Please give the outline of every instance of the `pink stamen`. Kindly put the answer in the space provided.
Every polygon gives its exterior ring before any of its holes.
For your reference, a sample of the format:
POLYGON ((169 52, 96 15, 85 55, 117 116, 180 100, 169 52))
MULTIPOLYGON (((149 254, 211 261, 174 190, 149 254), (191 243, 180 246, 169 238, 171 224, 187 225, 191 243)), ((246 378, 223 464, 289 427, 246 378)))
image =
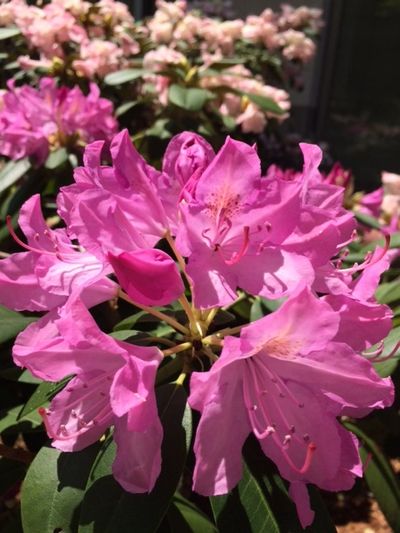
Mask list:
POLYGON ((357 230, 353 230, 350 238, 346 241, 337 245, 337 248, 338 250, 352 243, 358 236, 357 230))
POLYGON ((385 235, 385 246, 375 258, 371 251, 366 254, 364 262, 359 265, 356 262, 351 268, 345 269, 340 270, 341 273, 348 273, 352 274, 358 271, 364 270, 366 267, 374 265, 378 262, 385 256, 389 249, 390 245, 391 235, 385 235))
MULTIPOLYGON (((247 225, 243 229, 244 237, 243 241, 242 246, 239 252, 234 252, 231 257, 232 258, 228 259, 223 258, 224 262, 228 265, 232 265, 237 264, 246 253, 248 249, 250 240, 249 239, 249 233, 250 229, 247 225)), ((219 246, 218 250, 222 254, 222 253, 219 246)))

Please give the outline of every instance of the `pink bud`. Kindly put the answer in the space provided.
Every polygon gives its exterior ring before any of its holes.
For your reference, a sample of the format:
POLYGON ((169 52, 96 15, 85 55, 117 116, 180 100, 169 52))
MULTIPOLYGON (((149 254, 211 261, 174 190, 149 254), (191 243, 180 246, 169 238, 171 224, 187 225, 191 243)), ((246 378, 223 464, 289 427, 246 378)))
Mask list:
POLYGON ((121 286, 133 301, 143 305, 150 306, 166 305, 177 299, 184 291, 184 286, 176 265, 172 258, 163 251, 155 249, 145 249, 141 250, 126 252, 116 255, 109 253, 108 258, 112 266, 121 286))

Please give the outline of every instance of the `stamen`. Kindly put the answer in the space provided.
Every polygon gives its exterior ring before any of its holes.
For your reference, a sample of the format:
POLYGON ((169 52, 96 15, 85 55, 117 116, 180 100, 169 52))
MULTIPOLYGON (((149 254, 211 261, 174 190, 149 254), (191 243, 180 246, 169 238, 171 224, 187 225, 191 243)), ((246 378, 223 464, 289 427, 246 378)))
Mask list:
POLYGON ((389 235, 385 235, 385 245, 384 247, 377 256, 374 256, 371 251, 367 253, 364 260, 360 265, 356 263, 351 268, 345 269, 340 270, 341 273, 347 273, 352 274, 358 271, 364 270, 366 267, 371 266, 375 264, 381 260, 386 254, 390 248, 390 244, 391 236, 389 235))
MULTIPOLYGON (((379 357, 379 356, 383 351, 383 346, 382 348, 380 352, 381 353, 375 354, 373 352, 369 352, 371 353, 366 355, 369 355, 372 353, 374 355, 371 359, 371 357, 367 357, 370 362, 373 363, 379 363, 384 362, 391 359, 396 356, 397 351, 400 347, 400 341, 396 343, 396 344, 392 350, 389 354, 383 357, 379 357)), ((379 352, 379 349, 376 351, 379 352)))
POLYGON ((301 475, 304 475, 309 469, 311 465, 314 453, 317 448, 315 444, 311 442, 312 443, 308 443, 306 456, 303 464, 301 468, 298 469, 284 449, 281 450, 283 454, 290 467, 296 472, 301 475))
POLYGON ((241 258, 245 255, 248 249, 249 245, 249 233, 250 229, 247 225, 243 229, 244 237, 243 241, 242 246, 239 252, 234 252, 229 260, 224 260, 225 264, 229 265, 233 265, 239 262, 241 258))

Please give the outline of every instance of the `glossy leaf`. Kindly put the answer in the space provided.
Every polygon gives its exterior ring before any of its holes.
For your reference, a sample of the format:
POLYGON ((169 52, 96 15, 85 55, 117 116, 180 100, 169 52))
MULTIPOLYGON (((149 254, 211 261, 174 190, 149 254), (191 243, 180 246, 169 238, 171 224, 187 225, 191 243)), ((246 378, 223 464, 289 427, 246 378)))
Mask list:
POLYGON ((0 40, 8 39, 14 37, 21 34, 21 30, 17 27, 3 27, 5 28, 0 28, 0 40))
POLYGON ((8 161, 3 168, 0 173, 0 194, 5 190, 11 186, 17 181, 31 168, 31 164, 28 158, 24 158, 16 161, 8 161))
POLYGON ((108 439, 103 446, 90 474, 80 518, 79 533, 90 533, 100 531, 104 533, 130 533, 134 531, 150 533, 157 530, 168 508, 181 476, 191 435, 191 415, 186 403, 187 397, 183 387, 170 384, 158 388, 157 393, 157 398, 160 417, 164 428, 164 436, 162 448, 162 472, 151 494, 131 494, 123 490, 111 475, 111 469, 115 454, 115 446, 112 439, 108 439))
POLYGON ((80 506, 91 467, 98 451, 99 445, 95 444, 80 452, 64 453, 52 448, 44 447, 40 450, 29 469, 23 485, 22 496, 22 519, 24 531, 31 533, 53 533, 60 530, 64 533, 76 533, 80 506))
POLYGON ((42 423, 40 416, 36 413, 31 413, 23 417, 20 416, 23 406, 19 404, 18 406, 7 409, 0 411, 0 433, 12 431, 14 432, 21 431, 25 432, 39 427, 42 423))
MULTIPOLYGON (((375 368, 381 377, 386 377, 392 374, 396 368, 399 362, 400 356, 400 346, 389 360, 379 363, 374 363, 375 368)), ((392 353, 397 344, 400 340, 400 326, 398 326, 391 330, 391 331, 384 341, 384 347, 380 358, 383 359, 388 355, 392 353)), ((370 349, 374 350, 379 348, 379 343, 370 349)))
POLYGON ((214 96, 210 91, 204 89, 196 88, 188 88, 180 86, 176 84, 172 84, 169 89, 169 101, 175 105, 183 109, 190 111, 200 111, 204 105, 208 100, 214 96))
POLYGON ((35 391, 26 403, 20 413, 19 417, 21 418, 25 417, 30 413, 38 408, 43 406, 55 396, 68 382, 71 378, 66 378, 61 381, 56 383, 48 382, 43 382, 37 387, 35 391))
POLYGON ((60 148, 50 153, 44 165, 46 169, 52 170, 64 164, 68 159, 68 154, 67 150, 63 147, 60 148))
POLYGON ((0 343, 3 343, 9 340, 14 338, 18 333, 25 329, 28 325, 37 320, 37 317, 26 317, 19 313, 6 308, 7 307, 0 306, 0 343))
POLYGON ((219 533, 216 527, 205 514, 192 503, 179 494, 176 494, 168 511, 167 517, 171 530, 175 533, 219 533))
POLYGON ((400 531, 400 484, 390 464, 373 440, 366 435, 359 427, 354 424, 346 421, 344 425, 356 435, 361 441, 360 455, 363 462, 366 466, 364 476, 369 487, 377 500, 378 504, 390 525, 394 531, 400 531))
POLYGON ((109 74, 105 77, 104 81, 106 84, 111 86, 123 84, 128 82, 133 81, 143 76, 147 72, 143 69, 124 69, 109 74))
POLYGON ((233 531, 245 531, 251 533, 279 533, 280 530, 276 519, 272 512, 270 505, 258 482, 252 474, 246 464, 244 464, 242 478, 238 485, 229 494, 220 496, 215 496, 210 498, 211 505, 218 528, 220 533, 229 533, 233 531))

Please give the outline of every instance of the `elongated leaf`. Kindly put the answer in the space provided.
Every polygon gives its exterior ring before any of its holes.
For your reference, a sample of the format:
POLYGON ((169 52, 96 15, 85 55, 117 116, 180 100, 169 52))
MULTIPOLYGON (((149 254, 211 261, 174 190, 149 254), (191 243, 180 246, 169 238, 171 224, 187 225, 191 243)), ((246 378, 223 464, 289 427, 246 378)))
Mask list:
POLYGON ((19 415, 20 418, 26 417, 30 413, 40 407, 45 405, 49 401, 67 384, 70 378, 66 378, 58 383, 43 382, 38 386, 28 401, 27 401, 19 415))
MULTIPOLYGON (((266 458, 255 438, 251 438, 247 440, 244 449, 244 454, 247 466, 249 470, 254 477, 268 502, 278 524, 280 532, 301 533, 304 531, 299 521, 295 505, 288 494, 287 484, 280 476, 276 467, 270 460, 266 458)), ((336 529, 331 519, 324 503, 318 491, 315 487, 308 485, 308 489, 311 507, 315 513, 314 521, 305 531, 308 533, 336 533, 336 529)))
POLYGON ((243 476, 237 487, 227 495, 211 497, 210 502, 218 528, 220 533, 229 533, 233 531, 245 531, 251 533, 279 533, 279 527, 268 501, 259 484, 246 465, 244 465, 243 476))
POLYGON ((42 421, 39 415, 35 413, 31 413, 24 417, 21 417, 20 414, 23 407, 22 405, 18 405, 18 406, 0 411, 0 433, 7 431, 23 431, 25 432, 36 428, 41 425, 42 421))
POLYGON ((52 170, 64 164, 68 159, 68 154, 67 150, 63 147, 60 148, 50 153, 46 161, 44 166, 48 169, 52 170))
POLYGON ((400 284, 398 280, 396 280, 391 282, 382 284, 378 287, 375 295, 379 303, 386 304, 391 304, 397 301, 400 301, 400 284))
POLYGON ((219 533, 216 527, 205 514, 192 503, 178 494, 176 494, 168 511, 167 517, 172 531, 182 533, 219 533))
POLYGON ((137 101, 130 101, 124 103, 117 108, 115 112, 116 117, 119 117, 126 113, 135 107, 138 103, 137 101))
POLYGON ((21 34, 21 30, 19 28, 15 27, 8 27, 6 28, 0 28, 0 40, 2 40, 14 37, 21 34))
POLYGON ((243 91, 243 95, 247 97, 249 100, 255 104, 261 109, 266 112, 271 112, 275 114, 280 115, 284 114, 285 112, 274 100, 261 95, 244 92, 243 91))
POLYGON ((16 161, 9 161, 3 168, 0 173, 0 193, 1 193, 17 181, 31 168, 31 164, 28 158, 24 158, 16 161))
POLYGON ((124 69, 109 74, 105 77, 104 81, 107 85, 111 85, 111 86, 123 84, 137 79, 143 76, 147 71, 143 69, 124 69))
POLYGON ((37 317, 26 317, 21 314, 14 311, 8 309, 0 305, 0 344, 14 338, 18 333, 25 329, 28 325, 37 320, 37 317))
MULTIPOLYGON (((393 373, 397 366, 399 362, 400 358, 400 346, 393 355, 392 353, 395 347, 400 340, 400 326, 398 326, 391 330, 391 331, 384 341, 384 345, 382 353, 379 358, 383 359, 390 354, 392 354, 391 358, 381 363, 374 363, 374 367, 377 371, 381 377, 387 377, 393 373)), ((379 344, 372 347, 372 350, 379 348, 379 344)))
POLYGON ((370 228, 375 229, 381 229, 381 225, 378 220, 373 217, 360 212, 357 212, 354 214, 357 221, 362 224, 370 228))
POLYGON ((164 429, 164 436, 162 448, 162 471, 153 491, 149 495, 127 493, 119 485, 111 475, 111 469, 115 454, 115 447, 113 442, 110 438, 104 445, 95 463, 90 475, 81 511, 79 533, 88 533, 101 531, 103 533, 129 533, 133 531, 150 533, 156 531, 168 508, 181 476, 185 461, 191 429, 190 411, 186 404, 187 395, 183 387, 170 384, 160 387, 157 391, 157 397, 160 416, 164 429))
POLYGON ((176 84, 172 84, 169 89, 169 98, 170 102, 179 107, 186 110, 191 111, 200 111, 206 102, 210 99, 214 97, 213 93, 207 90, 198 88, 188 88, 180 86, 176 84))
POLYGON ((84 493, 89 473, 99 448, 98 443, 82 451, 71 453, 63 453, 53 448, 43 447, 39 452, 29 469, 23 485, 22 496, 22 518, 24 531, 31 533, 53 533, 60 530, 64 533, 75 533, 77 529, 77 522, 79 514, 79 509, 84 493))
POLYGON ((368 437, 359 427, 354 424, 346 421, 344 425, 356 435, 361 441, 360 456, 366 466, 364 476, 370 489, 374 495, 384 515, 394 531, 400 531, 400 484, 390 464, 373 440, 368 437))

